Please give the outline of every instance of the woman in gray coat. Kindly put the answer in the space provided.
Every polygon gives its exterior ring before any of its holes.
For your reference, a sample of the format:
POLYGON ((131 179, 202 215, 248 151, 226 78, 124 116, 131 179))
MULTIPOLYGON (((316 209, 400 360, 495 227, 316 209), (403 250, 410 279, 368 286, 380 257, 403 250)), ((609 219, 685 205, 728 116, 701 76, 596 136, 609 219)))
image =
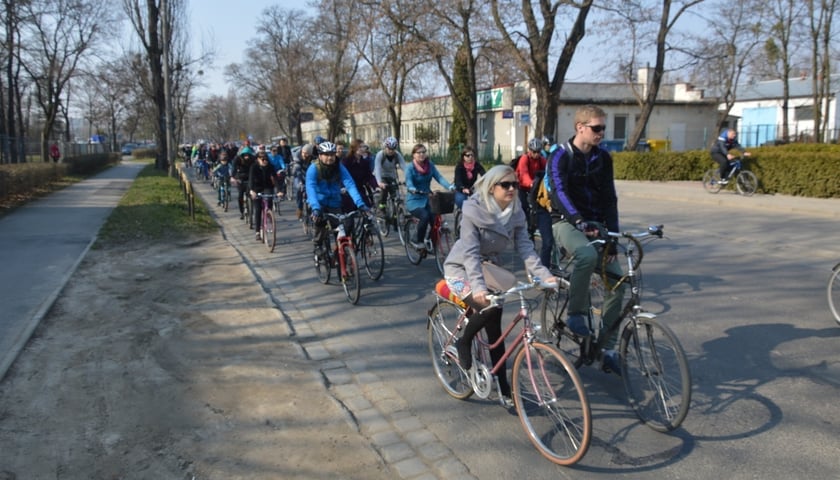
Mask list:
MULTIPOLYGON (((445 279, 451 291, 466 302, 475 312, 470 318, 458 343, 458 355, 462 368, 469 371, 472 367, 471 343, 474 337, 481 328, 485 328, 489 342, 494 343, 501 335, 502 307, 494 308, 481 313, 477 313, 490 303, 486 298, 490 290, 505 290, 513 286, 513 275, 495 275, 512 277, 506 281, 493 278, 486 273, 493 267, 482 267, 483 261, 498 264, 500 255, 513 246, 524 261, 527 270, 532 276, 548 284, 556 283, 556 279, 541 263, 528 234, 526 216, 518 201, 518 182, 514 170, 506 165, 499 165, 492 168, 475 183, 473 195, 465 201, 463 205, 459 239, 454 245, 445 262, 444 269, 445 279)), ((509 405, 510 389, 505 370, 501 370, 498 376, 501 393, 509 405)), ((504 355, 506 347, 502 344, 489 352, 494 365, 504 355)))

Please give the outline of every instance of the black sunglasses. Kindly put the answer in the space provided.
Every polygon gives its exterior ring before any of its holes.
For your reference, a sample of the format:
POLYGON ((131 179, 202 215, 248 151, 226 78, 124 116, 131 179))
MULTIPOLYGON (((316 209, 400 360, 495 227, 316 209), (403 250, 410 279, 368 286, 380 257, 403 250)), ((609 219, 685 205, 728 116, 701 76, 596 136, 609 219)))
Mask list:
POLYGON ((471 153, 464 153, 463 155, 466 157, 472 157, 475 155, 471 153))
POLYGON ((590 128, 593 132, 598 133, 605 131, 606 127, 605 125, 593 125, 583 124, 586 126, 590 128))
POLYGON ((516 190, 519 186, 519 182, 513 181, 504 181, 496 183, 497 186, 501 186, 503 189, 508 190, 512 188, 516 190))

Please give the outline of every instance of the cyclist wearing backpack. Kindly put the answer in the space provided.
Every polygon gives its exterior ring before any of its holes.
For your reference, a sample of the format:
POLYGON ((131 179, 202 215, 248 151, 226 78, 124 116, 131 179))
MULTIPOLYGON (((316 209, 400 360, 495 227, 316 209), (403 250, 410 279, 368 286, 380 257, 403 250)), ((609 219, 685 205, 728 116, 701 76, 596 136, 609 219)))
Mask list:
POLYGON ((248 146, 241 148, 233 163, 234 175, 238 185, 238 203, 240 211, 240 219, 244 219, 244 214, 247 189, 251 167, 255 162, 255 156, 254 151, 248 146))
MULTIPOLYGON (((599 106, 587 105, 577 109, 574 120, 575 136, 565 145, 556 150, 547 165, 547 175, 554 237, 573 257, 573 270, 570 280, 567 327, 575 333, 582 336, 590 335, 588 323, 590 278, 599 262, 601 253, 590 242, 599 236, 599 228, 591 226, 588 222, 604 225, 610 231, 619 232, 619 220, 612 159, 608 151, 598 146, 604 137, 606 114, 599 106), (570 146, 572 151, 566 151, 570 146)), ((619 317, 625 284, 621 283, 614 291, 606 291, 602 315, 604 330, 608 329, 619 317)), ((617 329, 611 338, 605 340, 602 367, 607 371, 620 372, 618 354, 613 348, 617 339, 617 329)), ((607 265, 607 274, 620 277, 622 273, 621 265, 612 258, 607 265)), ((609 245, 604 250, 604 254, 611 255, 609 245)))
POLYGON ((520 157, 516 163, 515 171, 519 182, 519 195, 520 203, 526 214, 528 221, 528 231, 531 236, 536 229, 531 214, 531 206, 529 202, 529 194, 534 184, 534 175, 539 171, 545 172, 546 159, 542 155, 542 145, 539 139, 533 137, 528 144, 528 150, 520 157))

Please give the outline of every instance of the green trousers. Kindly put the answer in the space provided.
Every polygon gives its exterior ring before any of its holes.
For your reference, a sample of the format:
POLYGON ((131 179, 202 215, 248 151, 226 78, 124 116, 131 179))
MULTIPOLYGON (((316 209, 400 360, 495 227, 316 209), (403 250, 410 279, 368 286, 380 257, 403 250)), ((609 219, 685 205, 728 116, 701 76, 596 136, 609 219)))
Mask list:
MULTIPOLYGON (((568 222, 563 221, 553 224, 552 228, 555 241, 562 245, 573 258, 567 314, 580 314, 588 316, 590 309, 590 301, 589 288, 591 275, 601 263, 598 245, 589 245, 591 239, 568 222)), ((600 334, 600 342, 603 347, 608 349, 614 347, 618 337, 618 331, 614 332, 609 339, 603 337, 607 329, 617 321, 621 311, 625 287, 623 283, 613 291, 606 291, 602 312, 603 328, 600 334)), ((616 278, 623 275, 620 262, 615 261, 607 265, 607 272, 616 278)))

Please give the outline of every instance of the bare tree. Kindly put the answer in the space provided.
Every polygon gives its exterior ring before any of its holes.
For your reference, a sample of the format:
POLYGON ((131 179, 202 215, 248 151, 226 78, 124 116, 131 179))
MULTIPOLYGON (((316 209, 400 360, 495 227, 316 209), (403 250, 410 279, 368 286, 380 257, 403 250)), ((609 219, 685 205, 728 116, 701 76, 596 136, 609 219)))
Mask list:
POLYGON ((593 5, 593 0, 555 0, 538 0, 538 13, 530 1, 522 1, 518 7, 513 0, 491 0, 493 18, 509 51, 513 54, 520 69, 527 73, 531 86, 535 89, 537 98, 535 128, 535 133, 555 135, 560 96, 565 77, 579 43, 584 37, 587 17, 593 5), (561 5, 576 10, 576 17, 556 62, 553 75, 550 74, 551 43, 554 38, 556 27, 556 19, 561 5))
POLYGON ((24 31, 25 45, 22 66, 33 82, 36 100, 43 116, 43 127, 41 133, 41 156, 44 161, 48 161, 48 143, 58 116, 62 99, 62 94, 69 81, 76 73, 80 63, 86 54, 90 53, 104 24, 108 22, 107 13, 108 9, 103 0, 38 0, 21 5, 32 21, 27 23, 24 31))
MULTIPOLYGON (((762 42, 763 38, 761 27, 764 12, 763 5, 765 0, 745 0, 734 4, 726 0, 721 0, 710 5, 712 14, 707 17, 699 17, 706 23, 701 34, 694 37, 694 43, 686 53, 695 59, 692 68, 694 78, 707 85, 714 86, 714 95, 718 102, 723 105, 715 122, 713 132, 721 131, 737 98, 737 90, 743 79, 747 75, 762 42), (725 8, 727 12, 726 21, 722 23, 717 13, 725 8)), ((711 135, 710 144, 715 141, 715 137, 711 135)))
MULTIPOLYGON (((420 87, 414 72, 422 65, 431 61, 417 40, 405 29, 398 27, 410 20, 403 18, 397 25, 393 22, 382 22, 378 14, 381 7, 379 2, 361 2, 367 11, 361 17, 366 19, 365 29, 352 39, 355 49, 368 66, 369 74, 361 77, 370 81, 369 85, 363 81, 361 86, 378 90, 385 99, 385 108, 388 114, 392 135, 399 139, 401 135, 402 113, 402 106, 406 99, 407 89, 412 86, 420 87)), ((369 107, 375 107, 372 103, 369 107)))
MULTIPOLYGON (((639 95, 640 113, 627 143, 631 146, 638 145, 654 107, 666 68, 666 54, 671 53, 685 53, 680 46, 682 38, 669 43, 669 38, 673 37, 675 25, 685 13, 706 0, 614 0, 603 4, 604 9, 616 17, 634 32, 635 46, 642 49, 654 48, 654 67, 641 87, 643 92, 639 95)), ((623 64, 629 77, 635 69, 637 61, 635 50, 631 62, 623 64)))
POLYGON ((319 16, 314 20, 320 25, 330 26, 318 30, 318 35, 310 36, 316 55, 312 65, 314 74, 310 76, 313 88, 308 102, 322 112, 326 118, 328 127, 327 138, 334 139, 346 133, 345 121, 351 110, 351 100, 356 88, 355 80, 359 69, 359 62, 351 46, 351 42, 360 32, 360 17, 353 0, 321 0, 318 7, 319 16))
POLYGON ((821 142, 825 141, 828 119, 831 69, 830 64, 831 53, 830 46, 832 33, 831 29, 833 17, 836 11, 837 0, 819 0, 819 4, 814 0, 807 0, 807 7, 809 19, 808 31, 811 50, 811 65, 814 123, 814 142, 821 142))
POLYGON ((22 91, 20 79, 21 67, 20 57, 21 49, 21 37, 20 26, 22 22, 18 2, 14 0, 3 0, 0 18, 3 18, 2 26, 4 30, 4 36, 0 56, 4 69, 3 78, 0 82, 0 108, 2 112, 0 116, 0 136, 4 137, 0 147, 0 163, 16 163, 25 161, 22 138, 25 134, 21 105, 22 91))
MULTIPOLYGON (((480 50, 489 34, 484 22, 487 12, 487 0, 457 0, 442 2, 434 0, 408 1, 398 0, 386 0, 380 9, 399 30, 409 33, 415 42, 437 67, 438 72, 448 88, 453 106, 465 120, 467 143, 474 145, 478 144, 476 97, 476 52, 480 50), (466 71, 465 91, 457 87, 454 77, 456 55, 462 55, 466 71)), ((428 82, 428 77, 423 77, 423 81, 428 82)))
POLYGON ((769 15, 766 33, 768 37, 764 47, 765 59, 764 64, 768 65, 775 78, 780 79, 783 87, 782 100, 782 129, 781 138, 786 141, 790 140, 789 120, 790 76, 793 69, 793 53, 797 45, 796 39, 804 10, 804 3, 799 0, 770 0, 766 6, 769 15))

